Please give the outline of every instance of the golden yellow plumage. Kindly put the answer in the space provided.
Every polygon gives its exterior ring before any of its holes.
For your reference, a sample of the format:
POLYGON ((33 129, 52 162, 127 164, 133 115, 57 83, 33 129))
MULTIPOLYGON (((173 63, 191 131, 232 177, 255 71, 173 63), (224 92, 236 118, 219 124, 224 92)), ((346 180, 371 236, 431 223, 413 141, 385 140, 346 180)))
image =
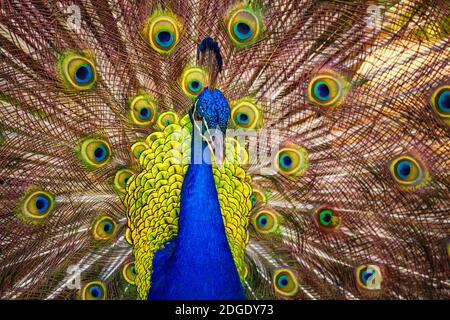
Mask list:
MULTIPOLYGON (((137 275, 135 280, 140 298, 145 299, 151 284, 152 261, 156 250, 161 249, 165 243, 177 235, 181 188, 191 155, 191 139, 190 130, 192 126, 187 115, 180 120, 180 124, 173 123, 168 125, 161 131, 154 132, 147 137, 146 142, 149 147, 140 153, 139 164, 140 171, 129 179, 125 201, 127 208, 128 225, 127 240, 132 246, 135 259, 135 267, 137 275)), ((213 172, 228 241, 237 268, 242 281, 245 273, 244 252, 249 239, 248 233, 249 215, 252 205, 250 198, 252 194, 251 179, 240 165, 242 158, 248 158, 246 151, 242 149, 236 139, 228 138, 226 142, 227 157, 224 165, 220 170, 214 162, 213 172)), ((159 118, 158 123, 164 124, 159 118)))

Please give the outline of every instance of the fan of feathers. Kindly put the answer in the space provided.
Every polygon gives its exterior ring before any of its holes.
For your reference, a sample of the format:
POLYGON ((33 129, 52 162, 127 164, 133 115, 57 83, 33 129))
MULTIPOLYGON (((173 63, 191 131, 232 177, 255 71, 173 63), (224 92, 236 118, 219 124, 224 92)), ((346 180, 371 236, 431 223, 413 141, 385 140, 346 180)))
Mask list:
POLYGON ((231 113, 228 128, 271 135, 269 143, 244 143, 245 159, 241 164, 251 188, 251 210, 241 219, 247 231, 242 267, 237 264, 246 299, 450 299, 450 3, 446 0, 239 0, 227 1, 205 0, 2 0, 0 12, 0 299, 131 299, 146 298, 138 292, 136 256, 128 235, 130 204, 126 201, 131 178, 143 170, 143 155, 152 150, 154 133, 165 134, 175 125, 181 127, 189 120, 188 112, 205 86, 208 71, 199 64, 196 50, 203 39, 210 37, 219 43, 223 66, 215 84, 229 102, 231 113))

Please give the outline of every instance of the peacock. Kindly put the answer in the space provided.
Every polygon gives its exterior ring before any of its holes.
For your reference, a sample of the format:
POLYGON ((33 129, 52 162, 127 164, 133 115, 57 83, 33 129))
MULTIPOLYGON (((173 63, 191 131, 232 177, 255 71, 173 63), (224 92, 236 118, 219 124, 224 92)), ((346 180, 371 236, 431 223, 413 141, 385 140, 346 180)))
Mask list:
POLYGON ((0 9, 0 299, 6 299, 157 300, 362 299, 450 299, 450 3, 446 0, 229 0, 3 0, 0 9))

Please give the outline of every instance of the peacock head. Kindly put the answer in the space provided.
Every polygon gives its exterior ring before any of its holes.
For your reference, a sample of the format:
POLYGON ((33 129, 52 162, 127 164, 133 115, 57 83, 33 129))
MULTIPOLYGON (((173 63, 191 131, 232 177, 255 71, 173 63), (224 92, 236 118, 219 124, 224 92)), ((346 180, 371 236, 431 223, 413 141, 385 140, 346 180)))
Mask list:
POLYGON ((200 134, 204 142, 207 143, 210 149, 215 154, 217 165, 222 166, 225 152, 225 146, 224 142, 227 126, 231 111, 227 101, 225 97, 221 91, 215 88, 218 76, 222 69, 223 62, 218 43, 208 37, 202 40, 197 50, 197 62, 203 69, 208 70, 207 85, 202 92, 198 95, 193 106, 189 111, 190 117, 194 130, 194 134, 200 134))
POLYGON ((226 99, 222 92, 218 89, 210 90, 207 86, 200 94, 196 100, 193 107, 191 108, 189 112, 192 122, 202 122, 204 129, 201 133, 205 133, 205 130, 217 128, 221 130, 224 135, 225 135, 229 118, 230 118, 230 108, 226 99))
POLYGON ((216 156, 216 161, 222 164, 225 146, 224 141, 226 133, 228 121, 230 117, 231 110, 225 97, 219 89, 210 90, 207 86, 197 98, 193 106, 189 111, 190 118, 194 128, 194 133, 200 133, 202 138, 210 147, 216 156))

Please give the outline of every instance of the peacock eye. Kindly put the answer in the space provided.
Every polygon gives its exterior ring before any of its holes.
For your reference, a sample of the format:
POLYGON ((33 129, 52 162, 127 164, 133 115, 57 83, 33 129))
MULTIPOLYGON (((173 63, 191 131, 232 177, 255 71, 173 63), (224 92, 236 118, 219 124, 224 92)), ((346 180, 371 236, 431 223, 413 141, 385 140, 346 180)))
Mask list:
POLYGON ((262 210, 254 215, 252 221, 253 224, 257 232, 264 234, 267 234, 275 232, 278 228, 279 227, 279 223, 277 214, 268 210, 262 210))
POLYGON ((153 49, 160 53, 169 53, 175 48, 178 43, 180 39, 180 34, 181 26, 176 17, 171 14, 167 13, 155 12, 149 20, 147 24, 146 33, 150 44, 153 49))
POLYGON ((257 201, 257 200, 256 196, 253 194, 250 196, 250 200, 252 204, 253 207, 256 203, 257 201))
POLYGON ((261 215, 257 220, 258 227, 263 228, 267 227, 268 223, 268 219, 267 215, 261 215))
POLYGON ((382 287, 382 283, 383 279, 381 270, 379 266, 371 264, 365 264, 356 268, 356 277, 358 288, 363 290, 370 291, 379 291, 382 287))
POLYGON ((275 292, 283 296, 290 297, 294 296, 298 293, 299 289, 298 281, 296 274, 292 270, 283 268, 284 269, 279 269, 275 270, 273 278, 273 284, 275 292))
POLYGON ((392 174, 397 183, 402 186, 407 187, 411 187, 418 186, 422 182, 423 182, 426 176, 426 170, 424 165, 420 161, 413 158, 409 156, 401 156, 392 161, 390 168, 392 174))
POLYGON ((322 210, 319 214, 319 218, 320 224, 324 226, 328 226, 331 225, 332 213, 332 211, 330 210, 322 210))
POLYGON ((122 169, 118 171, 117 172, 114 179, 114 185, 116 189, 119 193, 123 193, 126 192, 126 187, 129 180, 133 175, 132 171, 128 169, 122 169))
POLYGON ((254 187, 252 196, 254 196, 255 205, 259 200, 262 204, 265 204, 267 200, 265 195, 263 191, 258 188, 254 187))
POLYGON ((134 285, 135 283, 136 273, 135 266, 134 262, 129 262, 124 265, 122 270, 122 274, 125 280, 129 283, 134 285))
POLYGON ((319 75, 313 78, 310 82, 308 86, 308 99, 314 104, 325 107, 337 107, 342 103, 344 95, 344 80, 336 73, 332 71, 325 71, 324 74, 319 75))
POLYGON ((23 217, 27 220, 36 221, 41 220, 47 217, 52 210, 54 209, 55 203, 54 197, 50 193, 42 191, 35 191, 24 196, 21 202, 21 212, 23 217))
POLYGON ((283 148, 279 150, 275 157, 275 166, 278 172, 284 175, 291 176, 295 177, 303 173, 307 169, 308 165, 308 154, 306 150, 302 148, 297 146, 287 148, 283 148))
POLYGON ((94 64, 92 60, 87 58, 80 55, 75 54, 70 51, 64 53, 60 59, 59 65, 60 67, 60 71, 65 82, 68 87, 79 90, 88 90, 93 88, 96 83, 96 72, 94 64))
POLYGON ((110 216, 106 215, 101 215, 101 216, 97 218, 94 222, 92 229, 92 233, 94 238, 97 240, 101 241, 105 241, 111 239, 115 234, 117 227, 117 221, 110 216))
POLYGON ((313 214, 313 219, 315 223, 321 231, 326 231, 324 232, 333 231, 340 227, 340 221, 341 219, 339 215, 335 210, 330 208, 326 206, 322 206, 315 210, 313 214))
POLYGON ((201 68, 193 67, 194 68, 189 68, 184 71, 182 75, 182 82, 181 80, 183 92, 189 97, 194 99, 196 97, 200 94, 204 87, 206 82, 205 83, 206 76, 204 72, 201 68))
POLYGON ((91 65, 87 63, 85 63, 76 67, 75 74, 74 72, 75 76, 74 77, 78 84, 84 84, 93 80, 93 69, 91 65))
POLYGON ((261 33, 263 24, 262 18, 260 14, 254 10, 250 8, 240 8, 232 10, 228 15, 227 31, 232 42, 237 46, 246 46, 255 42, 258 38, 261 33))
POLYGON ((254 129, 260 126, 261 124, 262 117, 261 113, 254 103, 247 100, 240 100, 242 101, 233 102, 231 105, 231 118, 235 127, 245 129, 254 129))
POLYGON ((81 288, 81 299, 84 300, 105 300, 106 298, 106 288, 104 284, 102 282, 98 281, 93 281, 88 283, 81 288))
POLYGON ((196 93, 200 91, 203 86, 201 82, 202 81, 196 80, 198 79, 194 79, 188 82, 188 87, 190 91, 196 93))
POLYGON ((87 166, 91 167, 96 168, 106 165, 110 160, 111 152, 108 142, 98 139, 87 139, 82 142, 81 147, 81 158, 87 166))
POLYGON ((434 92, 431 99, 431 104, 433 108, 437 115, 441 117, 445 122, 450 123, 450 86, 446 85, 441 87, 440 87, 434 91, 434 92))
POLYGON ((139 159, 141 155, 144 151, 148 149, 148 145, 144 142, 137 142, 132 145, 131 149, 133 156, 137 159, 139 159))
POLYGON ((147 95, 143 94, 144 95, 138 95, 134 97, 131 101, 130 106, 130 112, 133 123, 137 125, 149 125, 154 122, 156 111, 156 104, 154 100, 147 95))
POLYGON ((175 112, 169 111, 162 113, 158 118, 157 123, 160 129, 164 130, 164 128, 172 124, 178 124, 178 120, 179 120, 178 116, 175 112))

